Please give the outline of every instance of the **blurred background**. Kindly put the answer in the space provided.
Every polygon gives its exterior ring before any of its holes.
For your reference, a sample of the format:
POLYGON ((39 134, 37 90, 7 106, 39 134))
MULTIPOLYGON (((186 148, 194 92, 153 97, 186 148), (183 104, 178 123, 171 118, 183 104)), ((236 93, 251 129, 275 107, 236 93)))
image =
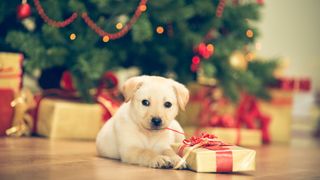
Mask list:
POLYGON ((123 101, 120 89, 124 81, 131 77, 143 74, 164 76, 184 83, 190 91, 190 100, 186 112, 180 113, 177 119, 183 126, 188 136, 194 135, 204 131, 216 134, 220 138, 227 142, 244 146, 259 146, 263 144, 277 143, 288 144, 294 140, 318 138, 320 131, 319 109, 320 93, 320 53, 318 49, 320 40, 320 24, 318 20, 320 4, 317 0, 300 1, 296 0, 202 0, 161 0, 157 1, 137 0, 128 1, 118 0, 57 1, 53 0, 0 1, 0 131, 2 136, 42 136, 50 138, 83 139, 93 140, 100 128, 116 111, 123 101))
POLYGON ((259 52, 262 56, 279 56, 284 58, 287 62, 287 67, 284 73, 289 76, 304 76, 312 78, 313 90, 319 89, 320 78, 318 70, 320 66, 318 46, 320 38, 320 22, 316 20, 320 13, 316 10, 320 7, 320 2, 316 0, 309 0, 302 3, 297 0, 290 1, 286 0, 281 1, 269 0, 265 2, 265 7, 261 9, 262 17, 261 21, 258 25, 261 32, 261 37, 258 38, 263 46, 259 52))

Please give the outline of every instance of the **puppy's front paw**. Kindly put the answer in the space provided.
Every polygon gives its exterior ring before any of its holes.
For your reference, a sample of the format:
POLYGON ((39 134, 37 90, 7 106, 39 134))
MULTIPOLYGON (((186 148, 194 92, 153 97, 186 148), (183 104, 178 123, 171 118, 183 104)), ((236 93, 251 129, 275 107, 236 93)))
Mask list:
POLYGON ((186 161, 181 158, 180 156, 176 155, 172 156, 171 155, 172 164, 173 162, 173 167, 176 167, 179 163, 183 163, 177 168, 180 169, 186 169, 187 167, 186 161))
POLYGON ((162 155, 157 155, 159 156, 154 157, 151 161, 149 165, 149 167, 156 168, 172 168, 174 164, 172 162, 170 157, 162 155))

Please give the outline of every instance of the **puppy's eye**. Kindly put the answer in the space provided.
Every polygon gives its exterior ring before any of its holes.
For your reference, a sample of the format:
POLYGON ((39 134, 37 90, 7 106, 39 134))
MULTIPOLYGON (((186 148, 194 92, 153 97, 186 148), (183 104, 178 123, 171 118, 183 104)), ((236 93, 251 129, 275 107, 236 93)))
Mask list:
POLYGON ((167 102, 164 103, 164 105, 166 108, 170 108, 172 105, 172 103, 167 101, 167 102))
POLYGON ((146 106, 150 106, 150 102, 147 100, 145 99, 141 101, 142 105, 146 106))

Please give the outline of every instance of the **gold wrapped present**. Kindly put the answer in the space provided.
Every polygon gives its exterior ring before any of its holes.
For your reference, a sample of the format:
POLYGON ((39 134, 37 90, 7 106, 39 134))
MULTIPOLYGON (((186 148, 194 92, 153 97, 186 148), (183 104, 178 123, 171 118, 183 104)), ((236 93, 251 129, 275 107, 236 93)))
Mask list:
POLYGON ((206 117, 210 116, 210 112, 213 108, 216 113, 223 115, 226 114, 234 114, 235 107, 232 103, 228 102, 226 98, 224 98, 222 90, 216 87, 202 85, 198 83, 191 83, 187 85, 190 92, 190 99, 186 107, 186 111, 179 112, 177 119, 182 126, 194 126, 203 125, 203 123, 207 123, 208 119, 206 117), (201 113, 206 113, 205 117, 201 117, 201 113), (216 100, 211 103, 214 98, 216 100))
POLYGON ((292 113, 293 92, 284 90, 272 89, 270 92, 272 98, 271 101, 261 101, 260 103, 261 111, 267 114, 271 117, 270 127, 269 129, 272 143, 289 143, 290 141, 291 135, 292 113))
POLYGON ((185 159, 188 168, 197 172, 230 172, 251 171, 255 170, 255 159, 256 151, 236 146, 228 145, 219 140, 214 136, 213 137, 207 134, 204 134, 200 137, 193 137, 189 139, 184 140, 183 144, 176 144, 172 145, 172 146, 176 153, 182 157, 182 161, 174 168, 178 168, 185 159))
POLYGON ((18 53, 0 53, 0 87, 1 89, 6 88, 12 89, 16 94, 20 90, 22 83, 22 67, 23 55, 18 53))
POLYGON ((202 132, 213 134, 217 135, 221 140, 227 143, 232 144, 243 146, 261 146, 262 144, 262 134, 261 130, 257 129, 233 128, 213 127, 193 127, 189 126, 191 127, 185 127, 183 128, 187 137, 190 137, 194 135, 198 135, 202 132))
POLYGON ((36 132, 40 135, 52 138, 84 139, 95 139, 98 132, 104 123, 103 118, 104 109, 98 104, 89 104, 59 99, 55 99, 45 98, 40 101, 38 109, 37 126, 36 132))

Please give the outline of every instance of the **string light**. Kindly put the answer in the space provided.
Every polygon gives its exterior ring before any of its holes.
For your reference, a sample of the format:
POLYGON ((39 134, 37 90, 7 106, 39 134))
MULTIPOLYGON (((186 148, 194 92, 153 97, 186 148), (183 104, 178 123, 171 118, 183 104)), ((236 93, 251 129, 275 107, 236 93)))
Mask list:
POLYGON ((156 31, 158 34, 162 34, 164 32, 164 28, 162 26, 158 26, 156 29, 156 31))
POLYGON ((105 31, 99 26, 89 17, 88 13, 82 13, 82 18, 87 25, 94 31, 99 35, 102 37, 107 35, 111 41, 112 40, 118 39, 120 38, 127 34, 128 32, 140 17, 143 12, 140 9, 141 6, 146 4, 148 0, 140 0, 140 2, 134 13, 133 17, 126 23, 120 31, 114 33, 110 33, 105 31))
POLYGON ((147 6, 145 5, 140 5, 139 7, 140 11, 144 12, 145 11, 147 10, 147 6))
POLYGON ((246 36, 249 38, 252 38, 254 35, 253 31, 250 29, 249 28, 246 32, 246 36))
POLYGON ((255 55, 251 52, 247 53, 245 57, 247 61, 252 61, 254 59, 255 55))
POLYGON ((43 20, 50 25, 58 28, 62 28, 67 26, 73 22, 77 19, 78 15, 77 13, 72 13, 72 15, 66 19, 62 21, 57 21, 52 19, 48 17, 40 3, 39 0, 34 0, 34 3, 36 7, 36 9, 38 13, 43 20))
POLYGON ((104 42, 108 42, 110 40, 109 36, 105 35, 104 37, 103 35, 102 41, 104 42))
MULTIPOLYGON (((100 36, 103 37, 107 35, 109 39, 114 40, 114 39, 118 39, 122 37, 128 33, 128 32, 140 17, 143 12, 147 10, 147 8, 146 4, 148 0, 140 0, 139 4, 135 10, 135 11, 131 19, 124 25, 122 24, 117 27, 123 26, 119 30, 119 32, 111 33, 105 31, 92 20, 89 16, 87 12, 82 12, 81 17, 86 24, 95 32, 100 36)), ((36 7, 36 9, 41 18, 48 24, 55 27, 61 28, 66 26, 70 24, 75 21, 78 17, 78 14, 75 12, 70 16, 66 19, 62 21, 57 21, 48 17, 40 3, 39 0, 34 0, 34 3, 36 7)))
POLYGON ((116 29, 118 29, 119 30, 123 28, 123 24, 120 22, 116 24, 116 29))
POLYGON ((214 48, 213 44, 208 44, 206 47, 209 52, 214 52, 214 48))
POLYGON ((69 37, 71 41, 72 40, 75 40, 76 38, 76 34, 75 33, 71 33, 69 37))

